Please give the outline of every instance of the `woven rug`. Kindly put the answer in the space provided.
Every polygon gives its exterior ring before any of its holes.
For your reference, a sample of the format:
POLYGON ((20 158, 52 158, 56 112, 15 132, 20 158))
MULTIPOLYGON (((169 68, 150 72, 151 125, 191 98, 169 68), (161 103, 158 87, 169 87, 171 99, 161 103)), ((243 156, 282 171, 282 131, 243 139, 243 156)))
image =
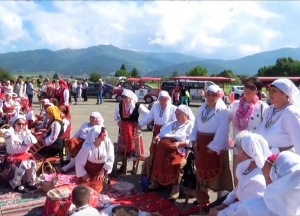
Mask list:
POLYGON ((158 213, 163 216, 176 216, 180 214, 181 210, 175 205, 167 199, 159 197, 155 194, 151 192, 146 194, 138 195, 133 197, 125 198, 113 201, 112 204, 123 204, 134 205, 142 211, 154 213, 158 213))

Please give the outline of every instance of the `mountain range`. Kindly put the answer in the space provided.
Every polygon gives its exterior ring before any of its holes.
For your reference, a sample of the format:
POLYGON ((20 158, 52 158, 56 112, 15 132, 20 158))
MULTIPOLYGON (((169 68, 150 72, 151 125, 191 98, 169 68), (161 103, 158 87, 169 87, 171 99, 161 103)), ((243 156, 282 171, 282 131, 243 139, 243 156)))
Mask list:
POLYGON ((104 76, 113 76, 123 63, 128 71, 135 68, 139 71, 140 75, 149 76, 170 76, 173 71, 177 71, 179 75, 183 75, 192 68, 198 66, 204 67, 208 70, 209 74, 218 73, 224 70, 231 70, 236 74, 243 74, 252 75, 256 74, 259 68, 270 65, 274 65, 277 58, 286 57, 291 57, 300 61, 300 48, 284 48, 272 51, 264 52, 259 53, 234 60, 208 59, 176 53, 164 53, 142 52, 120 49, 112 45, 100 45, 82 49, 65 49, 56 51, 52 51, 47 49, 43 49, 28 51, 13 52, 0 54, 0 67, 7 69, 15 74, 24 74, 45 73, 53 71, 66 75, 75 74, 89 74, 92 72, 99 72, 104 76))

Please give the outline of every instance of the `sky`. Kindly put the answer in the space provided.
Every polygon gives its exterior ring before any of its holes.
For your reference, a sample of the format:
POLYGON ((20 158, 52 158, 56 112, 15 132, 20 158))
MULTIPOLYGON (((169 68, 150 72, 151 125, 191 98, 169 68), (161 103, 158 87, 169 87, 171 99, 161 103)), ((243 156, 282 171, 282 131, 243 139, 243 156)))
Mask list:
POLYGON ((204 58, 229 59, 235 59, 261 52, 287 47, 296 48, 300 47, 300 30, 299 26, 300 14, 300 1, 177 1, 60 1, 7 1, 0 3, 0 53, 13 52, 38 49, 58 50, 67 48, 76 49, 100 45, 113 45, 119 48, 137 51, 160 52, 174 52, 192 55, 204 58))

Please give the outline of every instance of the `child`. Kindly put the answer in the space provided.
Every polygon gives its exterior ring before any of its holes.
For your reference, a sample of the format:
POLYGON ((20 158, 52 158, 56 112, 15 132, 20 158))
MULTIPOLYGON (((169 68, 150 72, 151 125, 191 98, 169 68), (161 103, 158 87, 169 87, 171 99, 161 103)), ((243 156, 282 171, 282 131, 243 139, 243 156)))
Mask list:
POLYGON ((100 216, 100 213, 94 208, 88 205, 88 203, 90 196, 91 191, 89 188, 89 187, 83 185, 79 185, 75 187, 72 192, 72 202, 76 207, 76 208, 73 214, 70 215, 75 216, 89 216, 87 215, 94 216, 100 216))

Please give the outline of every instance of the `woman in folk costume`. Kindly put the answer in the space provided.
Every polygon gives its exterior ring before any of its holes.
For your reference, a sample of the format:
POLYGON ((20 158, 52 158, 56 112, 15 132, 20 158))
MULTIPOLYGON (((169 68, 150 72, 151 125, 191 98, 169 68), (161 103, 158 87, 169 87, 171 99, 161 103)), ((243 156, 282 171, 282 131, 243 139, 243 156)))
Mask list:
POLYGON ((243 203, 237 210, 239 215, 248 216, 299 216, 300 214, 300 156, 292 152, 288 151, 284 151, 276 155, 271 155, 267 160, 262 170, 266 180, 267 186, 266 190, 264 194, 263 198, 257 199, 243 203))
POLYGON ((230 192, 225 200, 221 205, 211 209, 209 215, 212 216, 240 216, 235 212, 240 204, 254 199, 263 197, 266 188, 266 184, 264 176, 261 169, 262 169, 267 158, 272 154, 268 147, 268 143, 266 141, 262 136, 246 131, 241 131, 236 138, 235 146, 236 146, 238 153, 239 163, 236 170, 236 175, 238 179, 238 184, 236 188, 231 192, 230 192), (257 166, 252 166, 252 160, 256 165, 257 166))
POLYGON ((161 128, 168 123, 176 120, 176 117, 175 112, 177 108, 177 107, 171 104, 171 98, 168 93, 167 91, 160 91, 159 95, 158 96, 158 102, 154 103, 149 113, 142 118, 139 122, 139 128, 141 128, 145 126, 152 121, 154 121, 155 125, 154 126, 152 139, 150 147, 150 154, 152 154, 154 148, 153 144, 153 140, 157 135, 160 131, 161 128))
MULTIPOLYGON (((36 132, 46 132, 48 127, 49 121, 49 120, 46 115, 46 112, 45 112, 42 117, 40 121, 37 121, 32 124, 35 126, 33 126, 36 132)), ((45 111, 49 106, 55 106, 51 103, 46 103, 44 106, 45 111)))
POLYGON ((74 135, 71 139, 66 140, 66 146, 68 151, 73 158, 71 160, 68 164, 63 167, 62 166, 62 171, 65 172, 70 169, 74 167, 75 165, 76 156, 82 147, 83 144, 86 139, 88 132, 96 125, 100 125, 98 126, 104 127, 104 120, 102 116, 99 112, 92 112, 90 116, 89 122, 85 122, 74 135))
POLYGON ((229 165, 228 141, 229 127, 229 113, 225 104, 222 99, 224 92, 218 85, 210 85, 206 91, 206 100, 198 110, 191 138, 193 145, 196 150, 196 158, 197 180, 203 187, 208 188, 204 191, 208 193, 208 189, 218 192, 218 197, 220 197, 223 190, 231 191, 233 188, 232 177, 229 165))
POLYGON ((13 100, 12 99, 12 94, 10 93, 6 93, 5 98, 5 99, 0 101, 0 112, 1 120, 2 124, 8 124, 9 120, 18 112, 19 112, 19 108, 20 108, 18 104, 13 100))
POLYGON ((31 155, 28 151, 31 146, 37 143, 37 139, 32 135, 30 130, 26 127, 26 118, 22 115, 17 114, 10 120, 12 127, 6 130, 4 134, 4 138, 6 143, 6 148, 8 156, 7 157, 7 161, 15 166, 14 175, 13 179, 10 180, 9 183, 14 190, 18 192, 25 193, 27 192, 27 189, 36 189, 34 183, 36 175, 36 164, 31 155), (25 180, 26 185, 22 185, 21 180, 25 173, 25 180))
POLYGON ((21 109, 20 108, 20 113, 26 117, 26 121, 28 122, 28 125, 30 125, 34 122, 36 118, 35 117, 34 112, 31 106, 30 107, 29 99, 26 97, 22 97, 20 101, 21 109))
POLYGON ((188 106, 184 105, 181 105, 175 110, 176 120, 171 122, 167 124, 162 127, 160 133, 153 139, 156 143, 155 150, 155 156, 153 157, 154 154, 150 155, 146 160, 143 169, 142 174, 145 175, 150 176, 151 183, 148 188, 151 189, 155 189, 159 187, 159 185, 168 185, 172 184, 173 186, 172 192, 170 194, 170 198, 175 199, 179 198, 179 187, 183 173, 183 167, 185 166, 188 153, 185 147, 192 147, 190 140, 190 136, 194 123, 195 118, 192 112, 188 106), (154 159, 153 166, 151 176, 150 173, 151 165, 154 159))
MULTIPOLYGON (((250 77, 246 82, 244 86, 243 92, 243 96, 238 100, 232 103, 228 108, 230 116, 230 120, 232 121, 233 131, 233 139, 234 141, 237 135, 240 131, 247 130, 252 132, 256 132, 260 123, 262 122, 265 111, 269 106, 265 103, 261 101, 261 93, 263 85, 262 81, 255 77, 250 77)), ((237 151, 234 147, 233 156, 233 166, 234 182, 237 186, 237 180, 235 174, 235 170, 238 163, 237 158, 237 151)))
POLYGON ((69 105, 69 98, 70 94, 67 83, 63 80, 62 79, 60 80, 59 81, 60 88, 57 90, 56 95, 57 100, 58 98, 59 104, 60 105, 70 106, 69 105))
POLYGON ((60 137, 64 134, 64 129, 62 120, 60 116, 60 111, 58 107, 54 106, 49 106, 46 110, 46 116, 49 120, 49 124, 47 129, 48 131, 43 136, 38 138, 39 143, 37 145, 33 146, 30 148, 30 152, 32 153, 35 158, 47 158, 52 157, 58 154, 61 150, 63 146, 63 139, 60 137))
POLYGON ((68 139, 70 138, 71 128, 71 115, 68 107, 64 106, 65 105, 60 105, 59 108, 60 111, 60 115, 62 119, 64 130, 64 134, 60 137, 64 139, 68 139))
POLYGON ((90 187, 94 188, 96 191, 101 192, 102 188, 105 181, 106 177, 112 170, 114 162, 114 147, 111 141, 107 136, 105 128, 97 125, 90 130, 82 147, 77 156, 76 161, 76 166, 77 184, 88 183, 90 187))
MULTIPOLYGON (((120 140, 119 143, 126 145, 127 149, 126 155, 130 157, 134 156, 138 156, 137 154, 143 155, 144 153, 142 138, 138 133, 138 120, 140 114, 146 115, 149 111, 143 104, 138 103, 138 99, 136 95, 130 90, 124 89, 122 93, 122 100, 116 108, 114 115, 115 120, 118 124, 119 128, 119 136, 120 140)), ((135 161, 133 161, 133 170, 135 170, 135 161)), ((123 165, 120 169, 120 171, 123 170, 123 165)))
POLYGON ((274 105, 272 105, 267 109, 263 118, 263 122, 259 126, 257 133, 263 136, 267 141, 272 152, 274 153, 278 153, 286 150, 295 152, 300 156, 300 141, 299 137, 300 125, 300 94, 299 89, 295 86, 293 82, 287 79, 276 79, 270 86, 270 102, 274 105))

